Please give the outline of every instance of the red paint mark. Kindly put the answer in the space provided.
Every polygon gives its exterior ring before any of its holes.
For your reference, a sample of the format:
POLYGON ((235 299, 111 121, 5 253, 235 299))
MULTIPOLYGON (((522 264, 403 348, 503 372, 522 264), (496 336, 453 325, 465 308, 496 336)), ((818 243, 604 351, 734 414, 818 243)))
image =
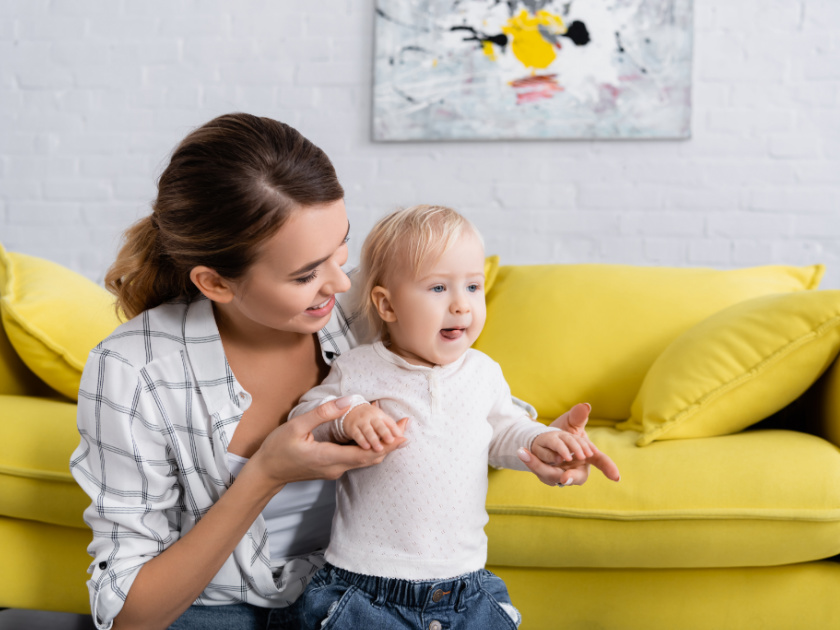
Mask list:
POLYGON ((556 92, 563 91, 564 88, 557 83, 556 74, 538 75, 526 77, 509 82, 516 92, 517 98, 517 105, 534 102, 539 100, 552 98, 556 92))
POLYGON ((612 98, 616 98, 620 94, 621 90, 613 85, 607 84, 602 84, 602 88, 609 93, 612 98))

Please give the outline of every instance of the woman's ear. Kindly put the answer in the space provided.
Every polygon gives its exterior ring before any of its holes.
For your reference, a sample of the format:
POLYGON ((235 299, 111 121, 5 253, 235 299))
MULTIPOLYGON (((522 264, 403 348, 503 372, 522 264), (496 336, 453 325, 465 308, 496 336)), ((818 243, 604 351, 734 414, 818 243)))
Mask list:
POLYGON ((216 271, 205 266, 196 266, 190 272, 190 278, 201 293, 214 302, 223 303, 228 303, 232 301, 234 297, 234 293, 231 284, 221 276, 216 271))
POLYGON ((376 286, 371 291, 370 297, 381 319, 385 322, 393 322, 397 321, 397 317, 392 305, 389 291, 385 288, 381 286, 376 286))

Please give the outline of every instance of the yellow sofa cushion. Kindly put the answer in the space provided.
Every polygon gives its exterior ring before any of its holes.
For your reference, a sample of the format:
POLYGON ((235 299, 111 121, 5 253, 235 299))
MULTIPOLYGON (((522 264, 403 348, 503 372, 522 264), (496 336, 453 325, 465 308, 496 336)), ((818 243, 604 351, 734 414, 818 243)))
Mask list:
POLYGON ((485 265, 484 269, 485 273, 485 280, 484 287, 485 293, 491 291, 497 277, 499 269, 500 257, 496 255, 485 257, 485 265))
POLYGON ((523 620, 520 630, 676 630, 736 629, 741 630, 813 630, 834 628, 840 618, 840 600, 836 592, 840 577, 840 562, 820 562, 777 567, 710 569, 699 570, 589 569, 539 569, 487 566, 505 581, 513 603, 522 612, 523 620), (560 602, 574 602, 559 611, 560 602))
POLYGON ((632 418, 618 427, 643 431, 637 444, 644 447, 656 440, 714 436, 737 432, 775 413, 802 395, 832 363, 840 350, 840 291, 818 291, 767 296, 739 303, 712 316, 688 330, 671 344, 656 360, 645 377, 642 387, 632 406, 632 418))
POLYGON ((42 396, 57 395, 27 367, 16 353, 0 321, 0 395, 33 395, 42 396))
POLYGON ((6 333, 16 352, 30 370, 51 387, 70 399, 76 400, 82 370, 91 349, 112 332, 120 322, 114 310, 114 298, 106 290, 80 275, 58 264, 39 258, 6 251, 0 246, 0 315, 6 333))
POLYGON ((800 267, 768 266, 724 271, 699 268, 670 268, 585 264, 575 265, 501 266, 487 297, 488 323, 474 346, 500 363, 514 395, 534 405, 542 418, 554 418, 580 401, 592 404, 594 417, 614 423, 630 417, 631 405, 651 364, 677 336, 712 314, 741 301, 769 294, 816 289, 825 269, 820 265, 800 267))
POLYGON ((611 482, 595 471, 585 486, 562 488, 546 486, 529 473, 506 470, 491 471, 487 503, 490 520, 485 530, 489 539, 488 564, 513 567, 662 568, 712 568, 778 565, 811 561, 840 554, 840 458, 836 447, 821 438, 798 432, 774 430, 752 431, 718 437, 663 441, 642 449, 634 446, 639 433, 596 426, 588 431, 595 444, 615 460, 623 476, 619 483, 611 482))
MULTIPOLYGON (((14 608, 69 612, 90 615, 90 602, 86 582, 89 577, 86 571, 92 558, 85 551, 93 535, 88 528, 83 529, 69 528, 23 520, 0 517, 0 606, 14 608)), ((37 624, 24 626, 28 628, 43 628, 49 626, 37 624)), ((78 627, 92 627, 80 622, 78 627)))
POLYGON ((69 459, 80 440, 76 424, 76 405, 69 402, 24 396, 0 396, 0 515, 54 524, 81 528, 85 527, 82 517, 83 510, 90 504, 90 499, 75 482, 69 470, 69 459))

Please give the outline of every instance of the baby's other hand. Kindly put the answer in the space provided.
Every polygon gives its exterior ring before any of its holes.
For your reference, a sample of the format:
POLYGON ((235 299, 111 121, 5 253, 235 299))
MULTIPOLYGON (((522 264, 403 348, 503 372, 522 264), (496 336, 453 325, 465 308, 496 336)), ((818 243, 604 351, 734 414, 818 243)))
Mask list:
POLYGON ((564 430, 558 430, 544 433, 536 437, 532 443, 531 452, 544 463, 553 466, 559 466, 575 460, 575 459, 583 461, 593 457, 594 453, 590 441, 584 436, 578 436, 564 430))
POLYGON ((360 447, 378 452, 383 451, 383 444, 391 444, 395 439, 403 436, 406 427, 407 417, 397 422, 376 405, 362 404, 354 408, 345 416, 342 424, 344 433, 349 439, 354 440, 360 447))

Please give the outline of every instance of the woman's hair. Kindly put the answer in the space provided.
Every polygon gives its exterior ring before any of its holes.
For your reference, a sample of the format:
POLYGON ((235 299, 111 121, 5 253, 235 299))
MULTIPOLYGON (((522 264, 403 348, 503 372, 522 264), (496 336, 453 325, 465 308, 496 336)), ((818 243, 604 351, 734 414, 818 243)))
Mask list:
POLYGON ((259 246, 276 232, 295 209, 338 201, 345 196, 332 164, 324 152, 289 125, 267 118, 237 113, 218 117, 190 133, 174 151, 169 164, 160 177, 152 214, 138 221, 125 232, 123 246, 105 278, 106 287, 117 296, 117 307, 130 317, 172 299, 193 297, 199 292, 189 278, 190 270, 200 265, 209 267, 228 280, 240 279, 257 257, 259 246))
POLYGON ((377 286, 385 286, 396 272, 409 272, 415 278, 427 263, 433 263, 449 250, 465 231, 473 233, 483 244, 480 233, 470 221, 451 208, 437 205, 418 205, 398 210, 380 220, 369 233, 363 245, 359 270, 353 284, 351 306, 360 318, 359 326, 361 341, 370 341, 376 338, 387 339, 387 327, 381 319, 371 298, 371 292, 377 286))

